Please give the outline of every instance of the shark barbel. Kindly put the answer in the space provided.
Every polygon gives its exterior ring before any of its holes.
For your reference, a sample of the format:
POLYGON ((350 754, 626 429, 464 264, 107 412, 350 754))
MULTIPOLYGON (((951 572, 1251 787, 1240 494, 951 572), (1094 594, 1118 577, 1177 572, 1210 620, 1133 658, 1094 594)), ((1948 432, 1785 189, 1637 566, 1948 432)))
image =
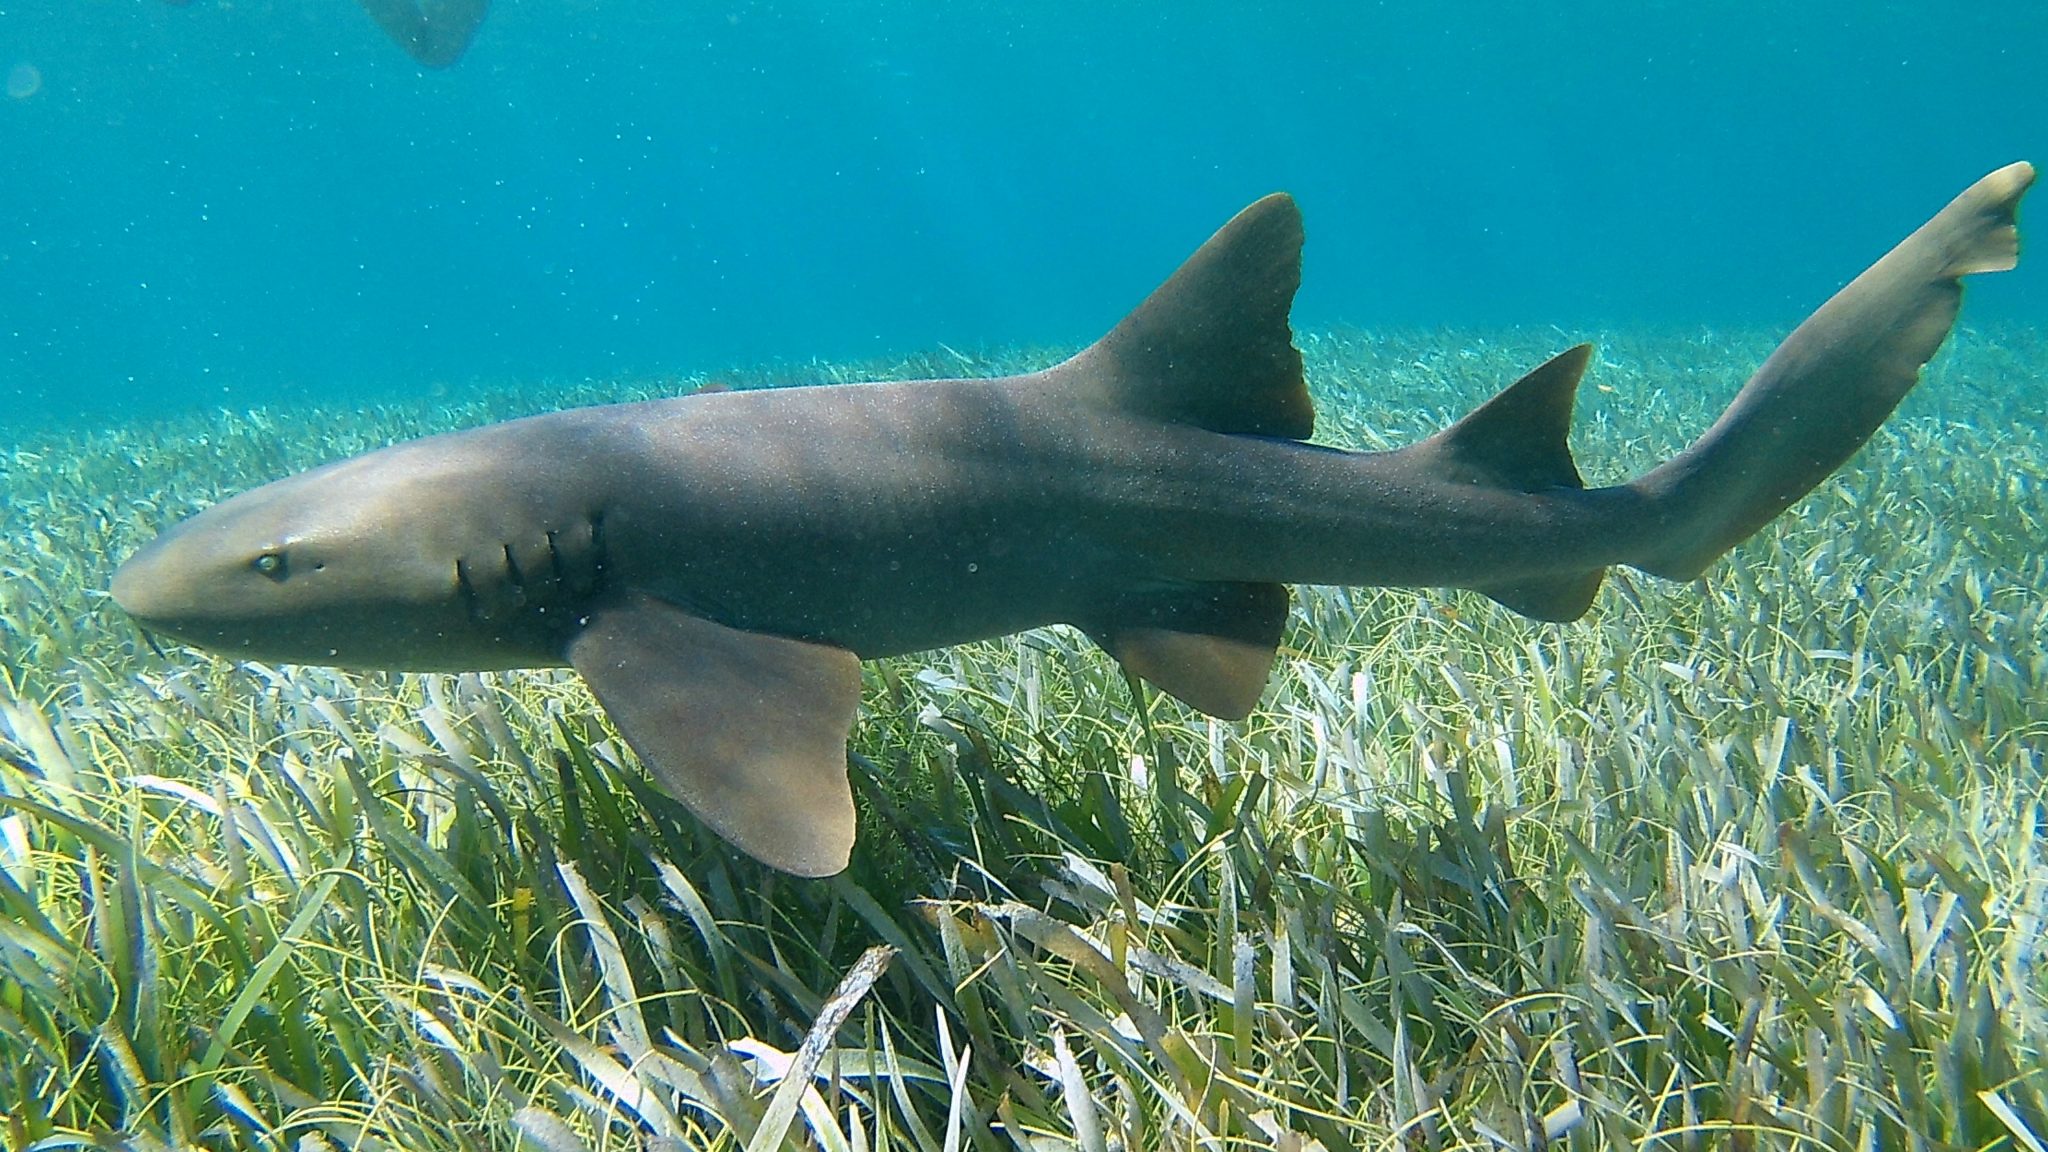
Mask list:
POLYGON ((115 573, 113 598, 148 628, 231 657, 369 668, 463 671, 571 664, 663 787, 741 850, 790 873, 828 876, 847 865, 856 826, 844 752, 859 702, 859 661, 1063 623, 1079 626, 1135 674, 1208 715, 1241 719, 1258 703, 1288 611, 1290 583, 1464 587, 1542 620, 1581 616, 1612 564, 1687 580, 1810 490, 1858 449, 1915 383, 1957 316, 1963 276, 2016 265, 2016 208, 2035 171, 2019 162, 1983 178, 1837 294, 1786 338, 1701 439, 1662 466, 1618 487, 1584 488, 1565 440, 1588 347, 1568 349, 1436 436, 1397 451, 1361 454, 1308 445, 1315 417, 1289 326, 1304 234, 1292 199, 1269 195, 1238 214, 1102 340, 1055 367, 1023 376, 725 392, 563 411, 407 442, 292 476, 227 500, 164 532, 115 573))

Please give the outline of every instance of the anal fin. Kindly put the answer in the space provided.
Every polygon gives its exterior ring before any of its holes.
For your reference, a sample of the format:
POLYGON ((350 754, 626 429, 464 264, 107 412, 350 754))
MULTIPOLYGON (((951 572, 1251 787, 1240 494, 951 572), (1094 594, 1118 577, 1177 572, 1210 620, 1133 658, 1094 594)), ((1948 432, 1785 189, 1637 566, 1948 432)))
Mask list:
POLYGON ((1224 719, 1241 719, 1250 714, 1263 692, 1288 615, 1289 593, 1283 584, 1213 582, 1164 586, 1121 595, 1087 631, 1128 670, 1198 711, 1224 719))
POLYGON ((1603 581, 1605 568, 1560 576, 1521 580, 1511 584, 1480 586, 1473 589, 1525 617, 1548 622, 1568 622, 1579 619, 1589 610, 1603 581))
POLYGON ((599 607, 568 646, 568 658, 661 786, 721 836, 754 858, 786 872, 811 877, 834 875, 847 865, 855 833, 855 814, 847 775, 845 746, 857 711, 860 688, 859 658, 843 649, 729 628, 645 595, 632 595, 599 607))

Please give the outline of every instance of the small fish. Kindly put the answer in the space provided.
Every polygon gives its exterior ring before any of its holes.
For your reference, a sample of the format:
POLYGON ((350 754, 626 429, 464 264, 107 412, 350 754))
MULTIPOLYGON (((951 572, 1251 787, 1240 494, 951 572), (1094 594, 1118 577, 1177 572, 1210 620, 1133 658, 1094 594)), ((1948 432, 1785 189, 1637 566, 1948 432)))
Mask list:
POLYGON ((489 9, 490 0, 358 0, 359 4, 387 35, 424 67, 440 69, 453 65, 468 48, 489 9))
POLYGON ((1062 621, 1082 628, 1132 672, 1213 717, 1243 718, 1263 692, 1289 607, 1288 583, 1464 587, 1540 620, 1572 620, 1586 611, 1611 564, 1689 580, 1829 475, 1884 421, 1952 328, 1964 276, 2017 264, 2016 206, 2036 173, 2020 162, 1981 179, 1803 322, 1751 378, 1716 424, 1674 459, 1621 486, 1584 488, 1565 440, 1588 346, 1565 350, 1441 433, 1397 451, 1357 454, 1307 444, 1315 416, 1289 325, 1304 232, 1294 200, 1276 193, 1240 212, 1103 339, 1057 366, 1023 376, 733 391, 557 412, 414 441, 330 464, 231 498, 166 531, 119 567, 111 595, 145 627, 231 657, 370 668, 454 670, 573 665, 663 786, 739 849, 792 874, 828 876, 848 864, 856 826, 843 749, 858 709, 860 659, 940 647, 1062 621))
MULTIPOLYGON (((453 65, 468 48, 489 8, 490 0, 357 0, 361 7, 388 36, 424 67, 440 69, 453 65)), ((190 5, 190 0, 166 0, 174 6, 183 7, 190 5)))

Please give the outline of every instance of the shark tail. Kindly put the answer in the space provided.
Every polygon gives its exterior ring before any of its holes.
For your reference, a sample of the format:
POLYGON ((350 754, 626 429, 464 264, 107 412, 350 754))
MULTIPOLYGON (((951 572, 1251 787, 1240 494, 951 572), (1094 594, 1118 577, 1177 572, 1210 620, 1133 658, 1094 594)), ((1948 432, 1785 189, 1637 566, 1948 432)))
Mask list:
MULTIPOLYGON (((1828 301, 1788 336, 1747 383, 1714 426, 1676 457, 1622 487, 1587 494, 1589 498, 1626 501, 1612 506, 1625 520, 1614 560, 1658 576, 1690 580, 1829 476, 1862 445, 1917 382, 1922 368, 1944 342, 1958 313, 1964 275, 2013 269, 2018 260, 2017 206, 2036 174, 2022 161, 1985 176, 1828 301)), ((1538 493, 1584 489, 1566 442, 1577 385, 1591 355, 1584 344, 1555 357, 1438 435, 1403 450, 1439 479, 1499 490, 1538 493)), ((1524 616, 1551 621, 1572 621, 1589 610, 1606 568, 1593 568, 1473 588, 1524 616)))
POLYGON ((2033 166, 2020 161, 1980 179, 1817 310, 1781 343, 1707 432, 1681 454, 1626 485, 1646 509, 1646 545, 1622 562, 1655 575, 1681 581, 1691 579, 1822 481, 1862 445, 1917 382, 1922 368, 1944 342, 1958 313, 1964 275, 2013 269, 2018 259, 2017 205, 2036 176, 2033 166))

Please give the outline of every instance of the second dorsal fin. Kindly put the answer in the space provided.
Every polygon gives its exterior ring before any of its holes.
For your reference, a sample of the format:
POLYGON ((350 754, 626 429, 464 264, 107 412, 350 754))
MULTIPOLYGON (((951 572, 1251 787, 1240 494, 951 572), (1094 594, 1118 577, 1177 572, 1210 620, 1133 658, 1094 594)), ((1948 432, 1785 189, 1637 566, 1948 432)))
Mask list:
POLYGON ((1443 478, 1519 491, 1584 487, 1570 452, 1568 439, 1577 388, 1591 358, 1592 345, 1580 344, 1553 357, 1438 434, 1403 451, 1430 459, 1428 466, 1443 478))
POLYGON ((1304 439, 1313 433, 1314 413, 1287 317, 1300 282, 1301 213, 1290 196, 1276 192, 1239 212, 1106 336, 1055 371, 1072 376, 1078 387, 1096 401, 1165 422, 1192 424, 1212 431, 1304 439))
MULTIPOLYGON (((1401 451, 1441 480, 1522 492, 1583 488, 1583 481, 1570 454, 1568 439, 1576 391, 1590 360, 1592 347, 1583 343, 1553 357, 1437 435, 1401 451)), ((1604 569, 1594 569, 1521 579, 1475 589, 1524 616, 1551 621, 1570 621, 1588 610, 1603 580, 1604 569)))

